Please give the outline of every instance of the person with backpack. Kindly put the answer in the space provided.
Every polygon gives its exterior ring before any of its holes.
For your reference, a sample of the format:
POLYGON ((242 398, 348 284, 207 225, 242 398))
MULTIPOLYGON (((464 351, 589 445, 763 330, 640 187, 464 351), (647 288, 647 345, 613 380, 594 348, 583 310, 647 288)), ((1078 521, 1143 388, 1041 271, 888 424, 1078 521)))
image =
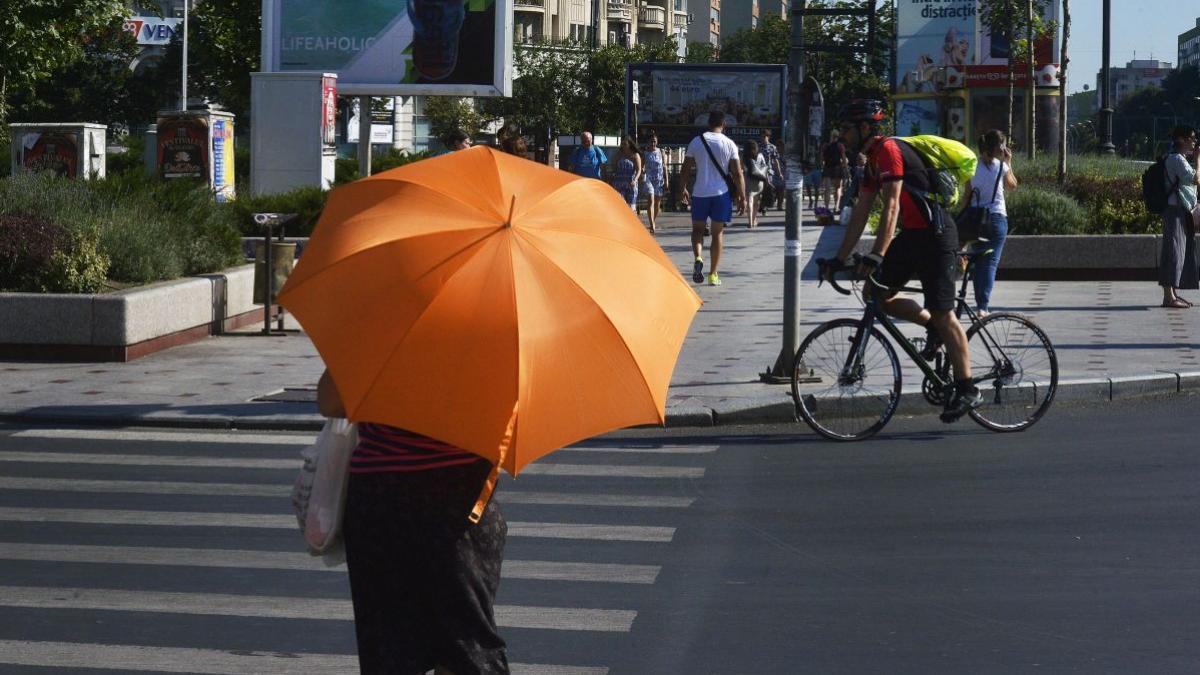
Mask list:
POLYGON ((889 291, 878 298, 881 306, 889 315, 925 326, 928 333, 923 357, 932 360, 943 342, 955 375, 954 392, 948 397, 940 420, 953 423, 983 402, 982 394, 972 381, 967 335, 954 314, 956 303, 956 278, 959 242, 956 226, 947 209, 937 202, 941 169, 930 165, 911 143, 882 135, 883 107, 879 101, 856 99, 842 107, 837 118, 842 137, 854 152, 867 155, 863 183, 836 259, 844 261, 850 257, 863 233, 876 198, 882 196, 882 215, 871 252, 862 259, 860 274, 875 274, 879 284, 892 288, 904 286, 915 274, 921 281, 925 306, 889 291))
POLYGON ((705 279, 702 253, 707 224, 711 220, 712 245, 708 284, 712 286, 722 286, 718 271, 723 245, 723 229, 732 219, 734 202, 738 208, 738 216, 746 209, 746 189, 737 144, 724 134, 726 113, 712 110, 708 117, 708 130, 692 139, 687 148, 680 181, 682 199, 691 203, 692 234, 691 241, 695 257, 692 280, 701 284, 705 279), (689 194, 688 185, 695 174, 694 195, 689 194))
POLYGON ((1005 196, 1008 191, 1016 190, 1019 185, 1011 166, 1012 152, 1007 146, 1005 134, 1001 130, 993 129, 980 136, 977 142, 982 158, 971 181, 972 206, 986 209, 981 235, 988 240, 990 252, 978 260, 974 280, 974 294, 979 315, 984 318, 990 312, 990 297, 994 284, 999 261, 1008 231, 1005 196))
POLYGON ((593 135, 589 132, 583 132, 581 136, 581 144, 572 153, 567 164, 567 170, 578 175, 601 180, 603 168, 609 160, 603 150, 593 144, 593 135))
POLYGON ((746 186, 748 203, 747 207, 748 227, 752 229, 757 226, 757 219, 764 191, 769 179, 767 161, 761 152, 756 141, 746 141, 744 145, 745 157, 744 168, 745 172, 744 181, 746 186))
POLYGON ((1171 132, 1173 149, 1162 161, 1162 186, 1166 191, 1162 214, 1163 229, 1159 271, 1159 283, 1163 290, 1162 308, 1190 308, 1193 303, 1179 296, 1177 289, 1200 289, 1200 275, 1195 244, 1196 223, 1192 212, 1197 208, 1197 186, 1200 182, 1200 174, 1196 161, 1196 130, 1190 127, 1178 125, 1171 132))
POLYGON ((847 174, 848 162, 846 147, 840 138, 838 130, 834 130, 831 134, 830 142, 821 149, 823 190, 823 202, 826 209, 837 209, 840 205, 844 183, 847 174))

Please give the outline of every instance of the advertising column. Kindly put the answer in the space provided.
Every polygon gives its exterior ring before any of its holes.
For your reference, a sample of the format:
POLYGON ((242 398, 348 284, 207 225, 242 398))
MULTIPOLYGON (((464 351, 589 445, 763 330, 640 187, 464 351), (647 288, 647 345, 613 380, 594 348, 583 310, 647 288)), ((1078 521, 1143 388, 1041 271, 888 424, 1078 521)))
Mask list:
POLYGON ((157 174, 164 179, 203 180, 212 189, 217 201, 227 201, 235 198, 234 116, 229 113, 214 111, 200 111, 190 112, 164 111, 159 113, 157 128, 157 174))
POLYGON ((961 93, 967 69, 977 58, 975 40, 977 12, 977 0, 945 0, 936 4, 923 0, 898 0, 897 13, 896 133, 903 135, 938 134, 961 141, 966 141, 967 127, 965 101, 961 93))

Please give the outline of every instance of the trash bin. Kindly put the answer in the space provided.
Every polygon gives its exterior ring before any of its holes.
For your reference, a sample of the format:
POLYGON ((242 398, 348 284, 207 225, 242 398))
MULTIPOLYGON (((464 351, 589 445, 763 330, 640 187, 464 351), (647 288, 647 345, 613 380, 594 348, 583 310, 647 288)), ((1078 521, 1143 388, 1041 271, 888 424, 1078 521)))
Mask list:
POLYGON ((263 241, 256 241, 255 246, 255 269, 253 303, 258 304, 274 304, 276 297, 293 269, 296 247, 295 243, 272 241, 271 246, 271 297, 269 303, 267 299, 267 275, 265 255, 265 246, 263 241))

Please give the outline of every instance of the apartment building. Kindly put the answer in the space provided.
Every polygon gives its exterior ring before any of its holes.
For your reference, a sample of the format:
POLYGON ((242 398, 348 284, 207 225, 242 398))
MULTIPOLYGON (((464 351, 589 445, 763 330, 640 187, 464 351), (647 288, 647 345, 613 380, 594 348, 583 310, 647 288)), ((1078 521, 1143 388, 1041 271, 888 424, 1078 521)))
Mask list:
POLYGON ((687 38, 687 42, 709 43, 717 47, 720 47, 722 0, 688 0, 691 20, 687 38))
POLYGON ((514 37, 516 42, 542 42, 559 43, 569 41, 587 43, 633 45, 640 43, 662 42, 668 37, 675 37, 680 44, 681 55, 688 39, 689 18, 687 0, 514 0, 514 37))
MULTIPOLYGON (((1115 107, 1123 100, 1137 91, 1149 86, 1161 87, 1165 79, 1173 68, 1172 63, 1154 60, 1134 60, 1128 62, 1125 67, 1116 67, 1110 68, 1110 80, 1112 84, 1110 91, 1110 104, 1115 107)), ((1102 89, 1104 85, 1101 72, 1097 76, 1097 90, 1102 89)))
POLYGON ((723 15, 721 23, 722 32, 727 37, 741 30, 748 30, 757 28, 759 23, 769 16, 775 16, 786 19, 789 11, 789 0, 723 0, 721 7, 723 15))
POLYGON ((1182 68, 1190 65, 1200 67, 1200 18, 1197 18, 1195 27, 1179 35, 1178 40, 1178 67, 1182 68))

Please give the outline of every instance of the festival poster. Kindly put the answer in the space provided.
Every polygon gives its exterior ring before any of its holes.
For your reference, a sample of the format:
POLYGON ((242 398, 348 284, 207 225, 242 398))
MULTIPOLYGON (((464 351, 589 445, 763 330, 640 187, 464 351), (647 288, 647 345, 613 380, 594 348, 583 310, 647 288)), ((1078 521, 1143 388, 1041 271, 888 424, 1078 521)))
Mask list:
POLYGON ((50 172, 60 177, 75 178, 78 173, 78 144, 74 135, 59 133, 34 134, 26 135, 26 142, 32 137, 36 137, 31 146, 23 153, 22 162, 25 169, 33 173, 50 172))
POLYGON ((975 39, 978 0, 943 0, 939 2, 924 0, 897 0, 897 94, 935 93, 944 89, 963 86, 966 66, 976 62, 975 39))
POLYGON ((186 178, 208 180, 207 161, 208 131, 206 122, 202 118, 189 116, 159 118, 157 129, 158 163, 160 177, 169 179, 186 178))

